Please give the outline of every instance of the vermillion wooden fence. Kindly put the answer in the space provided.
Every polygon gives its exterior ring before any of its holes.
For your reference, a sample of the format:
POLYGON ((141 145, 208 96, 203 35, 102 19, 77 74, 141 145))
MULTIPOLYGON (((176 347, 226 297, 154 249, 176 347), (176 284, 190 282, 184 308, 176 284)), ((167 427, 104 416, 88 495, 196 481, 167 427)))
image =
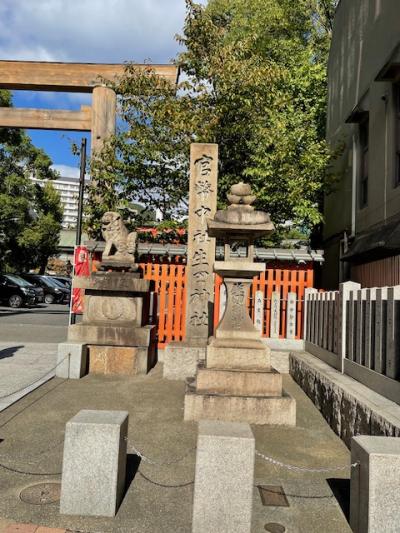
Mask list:
MULTIPOLYGON (((296 327, 294 338, 298 339, 302 338, 303 322, 304 292, 306 288, 312 288, 314 279, 312 265, 299 266, 295 264, 283 268, 279 266, 270 267, 258 277, 254 278, 250 292, 248 305, 250 313, 254 320, 254 304, 256 294, 262 297, 261 314, 261 332, 264 337, 269 337, 271 329, 271 314, 273 294, 279 299, 278 337, 285 338, 287 330, 288 295, 292 294, 296 295, 295 301, 296 327)), ((179 342, 183 340, 185 336, 186 280, 185 265, 158 264, 142 263, 141 266, 145 279, 154 280, 155 284, 155 290, 158 296, 158 331, 159 347, 163 348, 171 341, 179 342)), ((216 275, 215 285, 214 326, 219 322, 221 305, 220 296, 222 281, 220 277, 216 275)))

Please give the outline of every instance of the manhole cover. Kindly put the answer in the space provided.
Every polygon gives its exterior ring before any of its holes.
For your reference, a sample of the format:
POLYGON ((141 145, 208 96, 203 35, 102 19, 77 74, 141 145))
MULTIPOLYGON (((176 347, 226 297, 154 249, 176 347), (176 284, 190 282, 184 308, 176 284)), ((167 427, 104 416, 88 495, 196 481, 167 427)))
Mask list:
POLYGON ((45 505, 55 503, 60 500, 61 484, 59 483, 42 483, 38 484, 32 485, 22 490, 20 494, 20 498, 23 502, 36 505, 45 505))
POLYGON ((269 523, 264 526, 264 528, 265 530, 271 533, 285 533, 286 529, 284 526, 278 523, 269 523))
POLYGON ((262 502, 264 506, 290 507, 282 486, 258 486, 259 491, 262 502))

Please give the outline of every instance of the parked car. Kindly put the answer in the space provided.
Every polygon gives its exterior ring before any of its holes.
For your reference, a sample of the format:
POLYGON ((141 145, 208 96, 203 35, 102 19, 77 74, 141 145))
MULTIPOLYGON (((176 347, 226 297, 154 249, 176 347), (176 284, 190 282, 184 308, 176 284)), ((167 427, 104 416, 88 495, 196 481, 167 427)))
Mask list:
POLYGON ((18 308, 24 305, 32 305, 36 302, 35 295, 35 288, 27 281, 19 276, 11 274, 0 274, 0 300, 7 303, 11 308, 18 308))
POLYGON ((51 275, 50 277, 55 280, 59 282, 65 287, 70 290, 71 290, 72 282, 71 278, 67 276, 55 275, 51 275))
POLYGON ((58 282, 51 277, 51 276, 27 273, 22 273, 20 276, 37 287, 41 287, 44 291, 44 299, 45 303, 49 304, 56 303, 69 303, 70 299, 70 295, 71 291, 63 286, 58 282))

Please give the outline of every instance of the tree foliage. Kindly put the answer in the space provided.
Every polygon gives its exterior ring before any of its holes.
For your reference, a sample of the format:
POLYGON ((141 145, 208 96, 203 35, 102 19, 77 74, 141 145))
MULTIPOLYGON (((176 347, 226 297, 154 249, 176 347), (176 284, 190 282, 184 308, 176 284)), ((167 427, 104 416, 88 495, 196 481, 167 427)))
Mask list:
POLYGON ((258 196, 258 207, 268 211, 277 225, 289 221, 310 229, 322 221, 321 206, 323 193, 333 179, 329 172, 330 153, 325 142, 326 84, 326 66, 335 0, 209 0, 207 7, 186 0, 187 13, 182 35, 177 38, 185 48, 176 60, 180 65, 184 79, 175 90, 168 82, 159 79, 150 68, 144 72, 128 65, 124 76, 112 86, 120 97, 120 113, 125 125, 110 142, 93 166, 97 182, 105 189, 107 182, 114 184, 106 201, 114 207, 123 201, 135 200, 161 209, 166 217, 185 206, 187 195, 189 142, 216 142, 219 146, 219 204, 224 205, 226 193, 233 183, 243 179, 251 183, 258 196))
MULTIPOLYGON (((33 146, 29 138, 24 131, 0 128, 0 269, 21 270, 39 267, 43 271, 46 265, 48 257, 57 253, 57 248, 63 213, 59 196, 49 181, 43 188, 29 179, 31 175, 39 179, 54 179, 57 175, 51 168, 51 161, 44 151, 33 146)), ((0 106, 12 106, 10 92, 0 90, 0 106)))

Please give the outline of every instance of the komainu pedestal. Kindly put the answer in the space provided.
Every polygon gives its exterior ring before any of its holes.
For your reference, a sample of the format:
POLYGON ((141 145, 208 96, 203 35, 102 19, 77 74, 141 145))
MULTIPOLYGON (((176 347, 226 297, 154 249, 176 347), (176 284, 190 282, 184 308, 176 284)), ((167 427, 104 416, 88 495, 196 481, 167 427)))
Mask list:
POLYGON ((247 300, 253 277, 265 270, 265 265, 253 262, 254 254, 254 240, 261 235, 269 234, 274 228, 267 214, 256 210, 250 205, 255 198, 251 193, 250 187, 242 183, 232 187, 228 198, 231 204, 226 211, 218 211, 214 219, 208 221, 208 231, 211 236, 225 240, 225 261, 214 262, 214 271, 222 277, 226 286, 227 300, 226 310, 217 328, 214 336, 209 339, 204 363, 199 364, 195 380, 187 380, 184 415, 185 420, 198 420, 203 419, 247 422, 255 424, 296 425, 296 404, 294 399, 282 389, 282 376, 270 366, 270 349, 262 342, 259 331, 255 328, 247 310, 247 300), (246 247, 247 257, 238 258, 231 254, 238 244, 246 247))
POLYGON ((84 288, 85 294, 84 315, 81 323, 69 326, 68 333, 68 342, 74 342, 89 345, 89 371, 94 373, 111 374, 139 374, 146 373, 156 362, 156 336, 155 326, 149 324, 149 314, 151 287, 151 281, 139 278, 139 273, 121 272, 95 272, 88 278, 78 278, 75 287, 84 288))
POLYGON ((105 241, 105 246, 100 267, 101 271, 93 273, 89 278, 74 278, 74 287, 84 289, 84 311, 82 323, 69 326, 68 333, 68 343, 87 345, 89 349, 89 371, 93 373, 110 374, 145 374, 156 362, 156 327, 149 324, 151 290, 153 282, 142 279, 135 260, 136 243, 137 233, 128 231, 119 213, 115 212, 106 212, 102 218, 102 234, 105 241))

